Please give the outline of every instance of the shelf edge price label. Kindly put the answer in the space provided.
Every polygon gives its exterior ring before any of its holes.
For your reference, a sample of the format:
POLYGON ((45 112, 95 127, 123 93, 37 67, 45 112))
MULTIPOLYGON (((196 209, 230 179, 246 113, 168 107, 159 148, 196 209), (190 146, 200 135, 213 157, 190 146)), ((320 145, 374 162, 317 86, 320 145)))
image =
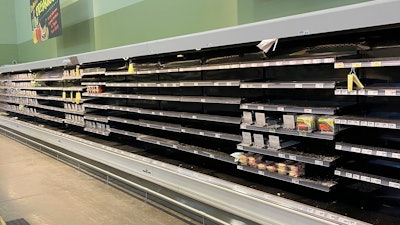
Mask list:
POLYGON ((279 111, 283 112, 285 110, 284 107, 277 107, 277 111, 279 111))
POLYGON ((373 61, 375 62, 371 62, 370 65, 372 67, 381 67, 382 66, 382 62, 378 61, 373 61))
POLYGON ((387 89, 384 91, 384 95, 387 96, 396 96, 397 92, 395 89, 387 89))
POLYGON ((395 158, 400 159, 400 153, 392 153, 392 158, 395 158))
POLYGON ((315 86, 315 88, 324 88, 324 84, 322 83, 316 83, 315 86))
POLYGON ((400 183, 394 182, 389 181, 389 182, 388 186, 391 187, 395 188, 400 189, 400 183))
POLYGON ((248 109, 248 105, 241 105, 241 108, 244 109, 248 109))
POLYGON ((269 131, 271 133, 275 133, 276 131, 277 130, 273 128, 269 128, 268 132, 269 131))
POLYGON ((244 149, 243 146, 239 145, 237 147, 238 150, 243 150, 244 149))
POLYGON ((367 182, 371 182, 371 178, 366 176, 360 176, 360 180, 367 182))
POLYGON ((379 156, 383 157, 387 157, 387 152, 381 151, 376 151, 376 155, 379 156))
POLYGON ((282 153, 278 153, 278 157, 282 158, 286 158, 286 155, 282 153))
POLYGON ((334 63, 334 68, 339 68, 337 69, 341 68, 345 68, 343 67, 345 66, 343 62, 338 62, 334 63))
POLYGON ((355 147, 351 147, 350 151, 352 152, 359 153, 361 152, 361 148, 355 147))
POLYGON ((303 88, 303 85, 301 84, 295 84, 295 88, 303 88))
POLYGON ((317 165, 323 166, 323 161, 319 160, 315 160, 314 164, 315 162, 315 165, 317 165))
POLYGON ((369 155, 372 155, 373 150, 372 152, 372 150, 363 148, 361 152, 361 153, 369 155))
POLYGON ((379 184, 383 184, 382 183, 381 179, 373 178, 371 178, 371 183, 379 184))
POLYGON ((346 172, 345 175, 345 177, 350 178, 354 177, 353 176, 353 174, 348 172, 346 172))
POLYGON ((265 175, 265 172, 261 170, 258 170, 258 174, 261 175, 265 175))
POLYGON ((198 154, 200 153, 196 150, 194 150, 193 152, 194 154, 198 154))
POLYGON ((297 184, 301 183, 300 182, 300 180, 298 179, 292 178, 292 183, 297 184))
POLYGON ((243 170, 243 166, 238 165, 237 168, 237 169, 242 170, 243 170))
POLYGON ((312 113, 313 112, 312 109, 306 108, 305 107, 303 111, 305 112, 303 113, 312 113))
POLYGON ((289 159, 292 160, 297 160, 297 157, 294 155, 289 155, 289 159))
POLYGON ((307 134, 309 133, 300 131, 298 132, 299 136, 303 136, 306 137, 309 135, 307 134))
POLYGON ((335 149, 340 150, 342 150, 342 145, 336 144, 335 147, 335 149))
POLYGON ((358 63, 352 63, 352 67, 355 68, 357 68, 362 67, 362 63, 360 62, 356 62, 358 63))
POLYGON ((257 106, 257 109, 260 110, 264 110, 264 106, 257 106))
POLYGON ((211 158, 215 158, 214 154, 209 154, 210 159, 211 158))
POLYGON ((360 179, 360 175, 356 174, 355 175, 354 173, 352 178, 358 180, 360 179))

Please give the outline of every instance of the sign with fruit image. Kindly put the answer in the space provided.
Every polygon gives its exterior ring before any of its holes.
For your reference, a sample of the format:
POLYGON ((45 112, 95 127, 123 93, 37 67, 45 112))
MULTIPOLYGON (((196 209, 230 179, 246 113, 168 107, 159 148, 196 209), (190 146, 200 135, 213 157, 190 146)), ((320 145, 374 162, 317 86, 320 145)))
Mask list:
POLYGON ((33 41, 35 44, 60 35, 62 34, 60 7, 59 0, 30 0, 30 7, 32 26, 32 33, 33 41))

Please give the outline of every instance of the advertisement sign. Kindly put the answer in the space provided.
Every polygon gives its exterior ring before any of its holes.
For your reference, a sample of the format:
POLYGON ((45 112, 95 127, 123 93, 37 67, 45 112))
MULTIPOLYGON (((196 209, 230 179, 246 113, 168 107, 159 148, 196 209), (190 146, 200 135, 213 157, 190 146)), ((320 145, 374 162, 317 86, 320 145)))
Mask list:
POLYGON ((59 0, 30 0, 30 7, 32 26, 32 33, 33 41, 35 44, 60 35, 62 34, 60 7, 59 0))

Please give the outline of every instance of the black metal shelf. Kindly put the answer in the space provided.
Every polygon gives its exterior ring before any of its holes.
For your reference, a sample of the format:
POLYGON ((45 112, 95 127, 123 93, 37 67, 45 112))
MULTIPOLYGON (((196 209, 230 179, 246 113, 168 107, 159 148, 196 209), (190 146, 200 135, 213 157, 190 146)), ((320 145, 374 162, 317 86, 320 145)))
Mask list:
POLYGON ((349 143, 341 142, 337 142, 335 146, 336 151, 337 150, 356 153, 361 154, 383 157, 395 159, 400 159, 400 150, 392 149, 377 147, 362 145, 353 144, 349 143))
POLYGON ((366 173, 356 171, 347 169, 339 168, 337 168, 334 172, 335 175, 361 181, 375 184, 394 188, 399 189, 400 189, 400 180, 384 177, 366 173))
POLYGON ((236 169, 252 173, 257 174, 271 178, 283 181, 310 188, 315 189, 326 192, 330 192, 333 187, 338 183, 334 181, 317 181, 300 177, 297 178, 288 176, 289 175, 283 175, 263 170, 259 170, 251 167, 238 165, 236 169))
POLYGON ((341 116, 335 119, 335 124, 346 125, 357 126, 368 127, 372 127, 390 129, 400 129, 400 120, 388 119, 376 118, 372 117, 346 116, 341 116))
POLYGON ((331 157, 313 154, 291 151, 284 148, 280 149, 265 148, 261 148, 247 145, 241 143, 237 145, 237 149, 240 150, 247 151, 260 154, 271 156, 279 158, 287 159, 300 162, 322 166, 326 167, 330 167, 339 157, 331 157))
POLYGON ((271 133, 288 135, 295 136, 305 137, 319 139, 330 140, 334 140, 335 136, 335 134, 326 133, 320 132, 305 132, 294 130, 289 130, 281 128, 272 128, 250 125, 242 123, 241 125, 241 129, 254 131, 271 133))

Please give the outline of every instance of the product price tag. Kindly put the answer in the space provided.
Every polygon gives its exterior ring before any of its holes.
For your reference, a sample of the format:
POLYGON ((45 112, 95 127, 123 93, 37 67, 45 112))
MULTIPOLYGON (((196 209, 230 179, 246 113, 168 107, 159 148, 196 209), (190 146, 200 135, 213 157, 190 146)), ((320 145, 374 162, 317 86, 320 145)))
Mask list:
POLYGON ((257 106, 257 109, 260 110, 264 110, 264 107, 262 106, 257 106))
POLYGON ((362 66, 362 63, 352 63, 352 67, 354 68, 358 68, 362 66))
POLYGON ((392 158, 395 158, 400 159, 400 153, 392 153, 392 158))
POLYGON ((200 153, 196 150, 194 150, 193 152, 194 154, 198 154, 200 153))
POLYGON ((381 179, 373 178, 371 178, 371 183, 380 184, 381 184, 381 179))
POLYGON ((361 153, 369 155, 372 155, 373 150, 372 152, 372 150, 363 148, 361 152, 361 153))
POLYGON ((201 102, 206 102, 206 99, 201 99, 201 102))
POLYGON ((280 154, 279 152, 278 157, 282 158, 286 158, 285 154, 281 153, 280 154))
POLYGON ((335 149, 340 150, 342 150, 342 145, 340 145, 336 144, 335 147, 335 149))
POLYGON ((265 172, 260 170, 258 170, 258 174, 261 175, 265 175, 265 172))
POLYGON ((351 147, 350 151, 352 152, 359 153, 361 152, 361 148, 355 147, 351 147))
POLYGON ((367 182, 371 182, 371 178, 366 176, 362 176, 361 174, 360 179, 361 180, 367 182))
POLYGON ((296 61, 292 60, 293 61, 289 61, 288 64, 291 65, 296 65, 296 61))
POLYGON ((267 84, 262 84, 261 87, 264 88, 268 88, 270 86, 267 84))
POLYGON ((303 88, 303 85, 301 84, 295 84, 295 88, 303 88))
POLYGON ((391 187, 395 188, 400 189, 400 183, 392 182, 389 181, 389 187, 391 187))
POLYGON ((333 63, 334 61, 334 59, 332 58, 324 58, 323 61, 325 63, 333 63))
POLYGON ((203 132, 199 132, 200 135, 204 136, 205 133, 203 132))
POLYGON ((275 133, 276 131, 277 130, 273 128, 269 128, 268 132, 269 131, 271 133, 275 133))
POLYGON ((246 124, 241 124, 240 127, 242 129, 246 129, 246 124))
POLYGON ((393 129, 397 129, 397 125, 394 123, 389 123, 388 126, 388 128, 393 129))
POLYGON ((368 95, 375 96, 379 94, 378 90, 368 90, 367 94, 368 92, 368 95))
POLYGON ((284 107, 277 107, 277 111, 284 111, 285 110, 284 107))
POLYGON ((311 64, 312 62, 312 60, 304 60, 303 63, 306 64, 311 64))
POLYGON ((376 155, 379 156, 383 157, 387 157, 387 152, 381 151, 376 151, 376 155))
POLYGON ((292 160, 297 160, 297 157, 293 155, 289 155, 289 159, 292 160))
POLYGON ((305 108, 304 111, 304 113, 312 113, 312 109, 305 108))
POLYGON ((368 120, 368 125, 366 126, 371 127, 375 127, 375 122, 369 121, 368 120))
POLYGON ((276 66, 282 66, 283 65, 283 61, 279 61, 275 62, 276 66))
POLYGON ((220 138, 221 136, 221 134, 217 133, 215 135, 216 138, 220 138))
POLYGON ((292 183, 297 184, 301 183, 300 182, 299 179, 292 178, 292 183))
POLYGON ((382 62, 378 61, 374 61, 376 62, 372 62, 370 63, 371 67, 381 67, 382 66, 382 62))
POLYGON ((313 59, 312 62, 314 64, 318 64, 322 63, 322 60, 320 59, 313 59))
POLYGON ((360 125, 363 126, 368 126, 368 122, 366 121, 360 121, 360 125))
POLYGON ((248 105, 246 105, 242 104, 241 107, 241 109, 248 109, 248 105))
POLYGON ((239 145, 237 147, 238 150, 243 150, 244 149, 243 146, 239 145))
POLYGON ((347 89, 339 89, 341 90, 341 94, 344 95, 348 95, 349 93, 347 89))
POLYGON ((300 130, 299 135, 300 136, 304 136, 304 137, 308 136, 308 133, 306 132, 301 132, 300 130))
POLYGON ((339 68, 337 69, 341 68, 344 68, 344 63, 342 62, 337 62, 335 63, 334 64, 334 68, 339 68))
POLYGON ((243 166, 238 165, 237 168, 237 169, 242 170, 243 170, 243 166))
POLYGON ((385 96, 396 96, 397 92, 396 94, 396 90, 390 89, 386 89, 385 92, 385 96))
POLYGON ((341 90, 339 89, 335 89, 335 93, 334 91, 335 95, 341 95, 341 90))
POLYGON ((216 157, 212 154, 209 154, 210 159, 211 158, 215 158, 216 157))
POLYGON ((354 174, 347 172, 345 173, 345 177, 350 178, 352 178, 352 175, 354 174))
POLYGON ((317 88, 324 88, 324 84, 322 83, 316 83, 315 86, 317 88))
POLYGON ((318 165, 323 166, 323 161, 317 160, 315 160, 315 165, 318 165))
POLYGON ((353 177, 351 178, 359 180, 360 179, 360 175, 356 174, 353 174, 353 177))

